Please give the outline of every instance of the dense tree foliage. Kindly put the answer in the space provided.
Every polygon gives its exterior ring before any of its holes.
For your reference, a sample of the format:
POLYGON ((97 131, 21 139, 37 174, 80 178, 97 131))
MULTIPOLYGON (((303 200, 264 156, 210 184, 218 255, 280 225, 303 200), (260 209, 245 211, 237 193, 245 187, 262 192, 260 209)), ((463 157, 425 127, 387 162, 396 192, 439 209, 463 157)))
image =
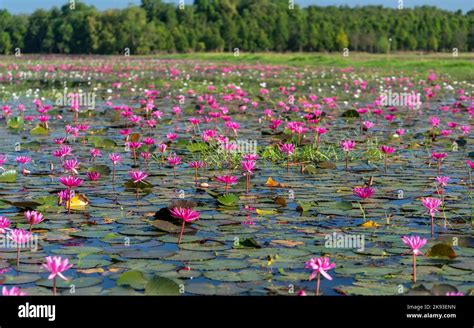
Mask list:
POLYGON ((122 54, 128 47, 131 54, 147 54, 159 52, 232 51, 237 48, 241 51, 339 51, 345 48, 356 51, 385 52, 401 50, 450 51, 455 47, 460 51, 472 51, 474 47, 474 10, 467 13, 446 11, 427 6, 401 10, 384 8, 380 6, 351 7, 319 7, 315 6, 290 8, 287 0, 195 0, 193 5, 179 6, 157 0, 142 0, 141 6, 130 6, 124 9, 99 12, 93 7, 78 2, 72 10, 68 3, 59 9, 37 10, 30 15, 12 15, 5 10, 0 10, 0 53, 8 54, 19 48, 24 53, 122 54))

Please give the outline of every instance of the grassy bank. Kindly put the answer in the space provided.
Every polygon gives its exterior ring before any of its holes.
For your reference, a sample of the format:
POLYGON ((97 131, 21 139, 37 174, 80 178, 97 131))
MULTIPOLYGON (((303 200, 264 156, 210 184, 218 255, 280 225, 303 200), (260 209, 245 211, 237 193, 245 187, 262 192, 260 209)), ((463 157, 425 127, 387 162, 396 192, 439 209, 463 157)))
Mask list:
POLYGON ((331 67, 342 68, 353 67, 357 69, 378 70, 387 73, 392 73, 398 75, 402 73, 412 73, 426 74, 430 71, 433 70, 440 74, 446 74, 451 76, 456 79, 470 81, 474 80, 474 54, 470 53, 460 53, 458 57, 453 57, 452 54, 436 53, 432 54, 414 53, 375 54, 359 53, 350 53, 348 57, 344 57, 341 53, 323 54, 294 53, 288 54, 262 53, 251 54, 242 53, 238 56, 235 56, 231 53, 195 53, 191 54, 182 54, 160 55, 160 58, 190 60, 203 60, 221 62, 227 62, 235 64, 261 64, 317 67, 331 67))
MULTIPOLYGON (((372 54, 351 52, 347 58, 340 53, 240 53, 239 57, 231 53, 216 53, 158 54, 151 56, 131 56, 126 59, 135 60, 144 58, 198 61, 213 63, 245 64, 254 65, 260 64, 265 65, 283 65, 297 67, 328 68, 352 68, 370 73, 377 73, 385 75, 404 76, 423 76, 433 71, 451 80, 466 81, 474 82, 474 53, 459 53, 458 58, 446 53, 430 53, 408 52, 385 54, 372 54)), ((19 59, 13 56, 0 56, 0 63, 4 64, 28 62, 29 64, 56 63, 67 61, 74 62, 79 60, 82 64, 87 63, 93 64, 104 59, 113 58, 120 61, 124 60, 124 56, 106 56, 98 55, 88 56, 66 55, 24 55, 19 59)))

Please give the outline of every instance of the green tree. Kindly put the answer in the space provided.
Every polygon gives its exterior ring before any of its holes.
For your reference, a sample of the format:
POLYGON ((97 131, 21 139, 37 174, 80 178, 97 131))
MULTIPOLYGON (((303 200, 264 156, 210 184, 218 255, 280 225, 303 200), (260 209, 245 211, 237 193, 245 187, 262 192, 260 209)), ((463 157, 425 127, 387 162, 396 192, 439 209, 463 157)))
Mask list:
POLYGON ((349 40, 348 37, 345 32, 341 29, 340 29, 336 37, 336 45, 338 49, 339 50, 343 50, 344 48, 348 48, 349 44, 349 40))

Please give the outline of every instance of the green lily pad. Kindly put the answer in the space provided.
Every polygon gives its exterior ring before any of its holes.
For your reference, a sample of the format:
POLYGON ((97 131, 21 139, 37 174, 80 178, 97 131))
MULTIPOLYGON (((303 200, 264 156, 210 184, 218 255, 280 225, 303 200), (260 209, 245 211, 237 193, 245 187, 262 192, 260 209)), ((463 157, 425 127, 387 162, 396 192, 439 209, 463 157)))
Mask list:
POLYGON ((148 279, 145 278, 144 274, 140 271, 134 270, 129 271, 125 272, 117 279, 116 284, 119 286, 129 286, 135 289, 145 289, 145 285, 148 283, 148 279))
POLYGON ((204 277, 214 280, 228 282, 241 282, 262 281, 267 280, 271 278, 272 274, 268 272, 261 270, 246 269, 236 272, 226 270, 222 270, 210 271, 204 273, 204 277))
POLYGON ((180 286, 174 281, 170 279, 164 277, 156 276, 147 283, 145 287, 145 295, 149 295, 160 296, 168 295, 173 296, 180 295, 180 286))
POLYGON ((249 290, 248 289, 240 287, 235 284, 229 283, 223 283, 215 285, 208 283, 188 283, 185 289, 187 293, 198 295, 214 295, 218 296, 237 295, 241 294, 249 290))
POLYGON ((217 198, 217 201, 221 204, 225 206, 232 206, 236 205, 239 201, 239 197, 234 194, 231 193, 229 194, 222 195, 217 198))

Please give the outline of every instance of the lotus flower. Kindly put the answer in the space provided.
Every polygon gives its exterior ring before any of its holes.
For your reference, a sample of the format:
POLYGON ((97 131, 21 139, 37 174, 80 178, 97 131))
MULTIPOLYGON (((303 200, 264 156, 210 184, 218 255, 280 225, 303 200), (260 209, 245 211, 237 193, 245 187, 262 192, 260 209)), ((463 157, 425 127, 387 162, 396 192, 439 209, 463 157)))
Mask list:
POLYGON ((18 287, 14 286, 9 290, 5 285, 2 289, 2 295, 5 296, 26 296, 27 294, 26 292, 20 291, 22 290, 18 287))
POLYGON ((22 245, 28 242, 32 236, 32 234, 22 229, 14 229, 9 232, 9 233, 7 237, 9 239, 16 243, 17 247, 17 255, 16 262, 17 270, 18 270, 20 262, 19 263, 20 255, 20 249, 22 245))
POLYGON ((416 256, 421 254, 422 255, 423 255, 420 249, 427 243, 427 239, 421 238, 418 236, 403 236, 402 239, 403 243, 407 245, 411 248, 413 255, 413 282, 416 283, 416 256))
POLYGON ((335 263, 330 263, 330 259, 327 257, 321 257, 319 258, 312 258, 305 264, 305 268, 312 270, 312 272, 309 278, 310 281, 317 277, 316 290, 316 296, 319 296, 320 282, 320 275, 323 275, 327 280, 332 280, 332 277, 326 272, 335 267, 335 263))
POLYGON ((441 162, 447 155, 447 153, 439 153, 433 152, 431 155, 432 158, 437 160, 438 175, 440 175, 441 162))
POLYGON ((223 176, 217 176, 216 179, 218 181, 225 184, 225 190, 227 193, 229 185, 236 184, 238 180, 237 177, 233 176, 230 176, 227 175, 223 176))
POLYGON ((290 155, 293 155, 295 151, 295 146, 292 144, 282 144, 280 145, 279 146, 280 152, 286 154, 287 158, 287 172, 289 172, 289 159, 290 155))
POLYGON ((348 170, 348 164, 349 152, 355 149, 356 143, 355 141, 351 140, 345 140, 341 141, 340 145, 342 149, 345 153, 345 168, 347 172, 348 170))
POLYGON ((47 257, 46 258, 46 264, 43 264, 43 267, 51 273, 48 277, 49 280, 53 279, 53 295, 56 295, 56 277, 58 276, 62 279, 66 281, 69 279, 62 274, 62 273, 70 269, 73 266, 69 263, 68 259, 62 259, 62 257, 58 256, 49 256, 47 257))
POLYGON ((190 223, 198 219, 199 219, 200 214, 196 211, 192 210, 192 208, 186 208, 176 207, 170 210, 170 212, 171 216, 182 220, 182 224, 180 233, 178 241, 178 244, 180 244, 184 231, 185 223, 190 223))
POLYGON ((433 238, 434 236, 434 221, 435 213, 439 212, 439 206, 441 206, 442 202, 440 199, 431 197, 425 197, 427 198, 422 198, 422 203, 425 208, 427 208, 429 215, 430 213, 431 219, 431 234, 433 238))
POLYGON ((387 171, 387 167, 388 155, 394 153, 396 149, 395 148, 384 145, 383 144, 380 148, 380 149, 384 154, 384 172, 386 175, 387 171))
POLYGON ((24 215, 30 225, 30 229, 29 230, 31 234, 32 227, 34 224, 38 224, 42 222, 44 219, 43 215, 40 213, 36 211, 26 211, 25 210, 24 215))
POLYGON ((133 171, 131 171, 128 173, 134 184, 136 184, 140 182, 143 182, 148 176, 149 175, 143 172, 144 171, 135 170, 133 171))
POLYGON ((1 216, 0 217, 0 234, 2 234, 6 233, 7 229, 9 228, 11 223, 9 219, 5 217, 1 216))
POLYGON ((193 168, 194 169, 194 173, 195 187, 199 186, 198 185, 198 170, 206 165, 205 164, 203 161, 194 161, 189 163, 189 167, 193 168))

